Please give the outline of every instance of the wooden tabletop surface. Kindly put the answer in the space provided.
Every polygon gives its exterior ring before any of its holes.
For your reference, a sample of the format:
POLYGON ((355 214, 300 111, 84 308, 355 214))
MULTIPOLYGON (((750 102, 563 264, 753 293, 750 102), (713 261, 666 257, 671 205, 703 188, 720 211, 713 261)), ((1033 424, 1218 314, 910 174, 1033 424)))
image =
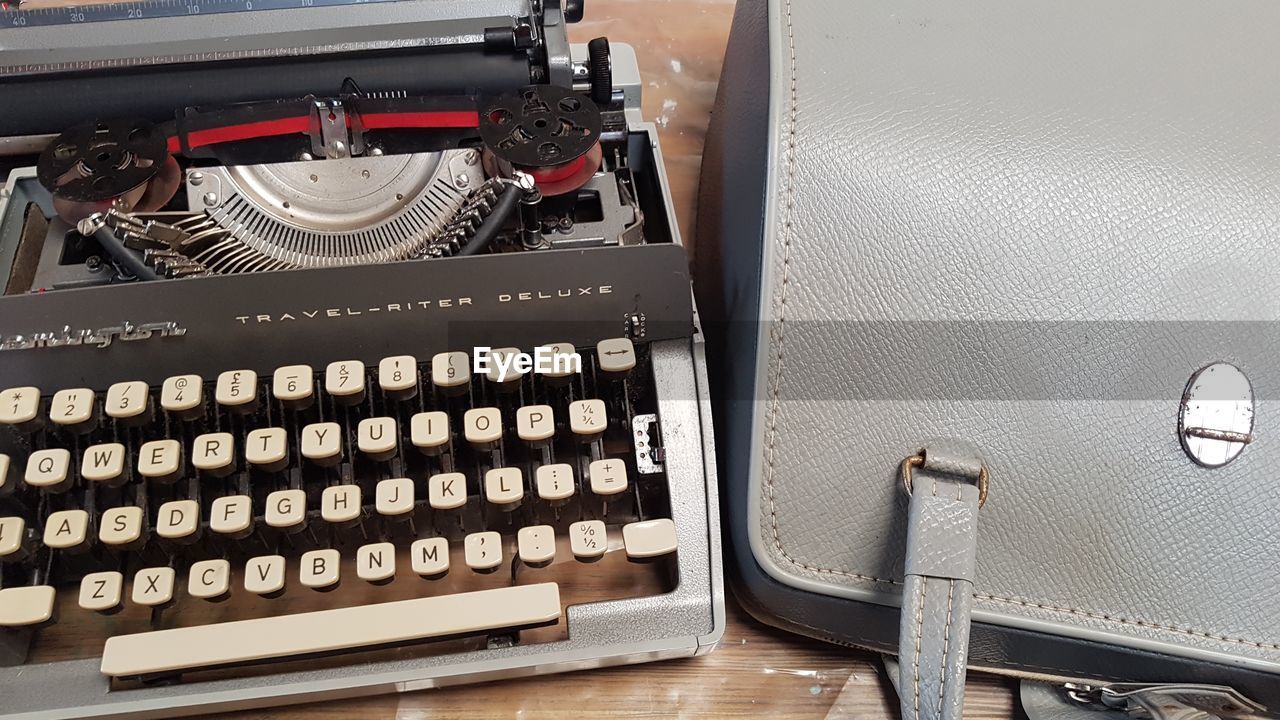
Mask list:
MULTIPOLYGON (((719 649, 704 657, 363 699, 217 716, 225 720, 253 720, 272 717, 278 720, 485 720, 503 718, 546 720, 613 718, 700 718, 717 719, 759 717, 777 720, 869 720, 897 717, 897 700, 876 656, 790 635, 759 624, 731 602, 728 629, 719 649)), ((976 675, 970 678, 964 717, 980 719, 1016 717, 1008 680, 976 675)))

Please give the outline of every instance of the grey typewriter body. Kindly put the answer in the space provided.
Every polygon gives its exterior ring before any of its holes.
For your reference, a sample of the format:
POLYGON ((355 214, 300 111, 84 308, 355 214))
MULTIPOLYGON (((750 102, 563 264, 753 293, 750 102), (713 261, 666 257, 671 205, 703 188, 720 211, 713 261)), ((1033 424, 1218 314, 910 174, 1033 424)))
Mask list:
POLYGON ((411 690, 697 655, 712 650, 724 629, 714 451, 703 349, 655 128, 640 116, 640 74, 629 46, 569 46, 564 25, 581 4, 519 0, 152 3, 57 10, 20 4, 0 12, 0 99, 17 110, 0 121, 0 165, 10 171, 0 199, 0 393, 0 584, 0 718, 166 717, 411 690), (495 361, 549 349, 581 363, 498 372, 495 361))

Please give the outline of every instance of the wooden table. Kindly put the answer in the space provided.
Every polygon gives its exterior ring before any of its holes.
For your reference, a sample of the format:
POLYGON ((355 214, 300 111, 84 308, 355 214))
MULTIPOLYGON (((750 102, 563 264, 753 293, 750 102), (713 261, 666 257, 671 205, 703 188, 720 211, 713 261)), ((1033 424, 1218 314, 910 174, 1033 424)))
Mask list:
MULTIPOLYGON (((501 718, 544 720, 613 718, 740 718, 856 720, 897 717, 896 697, 875 656, 786 634, 758 624, 731 602, 728 631, 719 649, 705 657, 364 699, 225 715, 224 720, 275 718, 281 720, 485 720, 501 718)), ((1008 681, 990 676, 971 677, 966 700, 965 718, 1015 718, 1008 681)))
MULTIPOLYGON (((875 656, 779 632, 752 619, 730 599, 728 628, 721 648, 707 657, 358 700, 221 716, 229 720, 249 720, 253 718, 399 720, 508 718, 539 719, 620 717, 631 718, 734 718, 738 717, 858 719, 897 717, 896 696, 875 656)), ((644 78, 644 113, 657 124, 681 231, 687 244, 696 242, 693 232, 702 145, 716 89, 733 8, 733 0, 587 0, 587 19, 572 28, 572 39, 580 43, 601 35, 635 46, 644 78)), ((970 677, 965 716, 971 718, 1023 717, 1014 707, 1015 683, 998 677, 976 675, 970 677)))

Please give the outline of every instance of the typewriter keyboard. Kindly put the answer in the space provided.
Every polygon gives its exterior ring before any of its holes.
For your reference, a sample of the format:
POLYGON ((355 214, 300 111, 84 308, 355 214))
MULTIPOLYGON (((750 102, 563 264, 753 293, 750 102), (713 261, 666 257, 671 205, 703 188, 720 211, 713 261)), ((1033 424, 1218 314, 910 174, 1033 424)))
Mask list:
MULTIPOLYGON (((0 458, 0 666, 100 656, 102 673, 125 684, 203 673, 251 672, 250 664, 347 662, 377 652, 418 654, 565 638, 565 606, 663 593, 676 585, 677 539, 662 462, 654 385, 645 345, 614 338, 578 351, 564 343, 550 348, 581 360, 538 373, 492 362, 487 373, 474 373, 471 354, 463 352, 281 366, 268 373, 230 367, 213 378, 179 373, 156 385, 126 380, 102 389, 17 387, 0 390, 0 421, 9 436, 0 458)), ((495 358, 520 352, 509 348, 493 351, 495 358)))

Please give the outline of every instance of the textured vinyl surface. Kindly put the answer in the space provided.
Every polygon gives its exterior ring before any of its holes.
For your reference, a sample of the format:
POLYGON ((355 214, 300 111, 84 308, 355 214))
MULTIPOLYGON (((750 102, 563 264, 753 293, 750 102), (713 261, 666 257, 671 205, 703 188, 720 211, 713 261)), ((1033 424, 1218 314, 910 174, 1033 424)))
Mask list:
POLYGON ((1110 638, 1119 643, 1280 671, 1280 483, 1274 471, 1280 408, 1269 401, 1280 387, 1276 239, 1280 218, 1280 149, 1273 140, 1280 109, 1280 75, 1270 31, 1280 23, 1280 4, 1256 0, 1223 3, 987 0, 961 4, 921 0, 772 2, 771 190, 765 248, 763 377, 756 403, 753 552, 774 578, 813 591, 894 602, 901 589, 906 502, 897 483, 897 463, 931 441, 966 442, 991 470, 991 495, 979 516, 975 619, 1110 638), (1191 373, 1218 360, 1233 362, 1250 378, 1256 398, 1255 442, 1227 467, 1209 470, 1191 463, 1177 440, 1178 403, 1191 373))

